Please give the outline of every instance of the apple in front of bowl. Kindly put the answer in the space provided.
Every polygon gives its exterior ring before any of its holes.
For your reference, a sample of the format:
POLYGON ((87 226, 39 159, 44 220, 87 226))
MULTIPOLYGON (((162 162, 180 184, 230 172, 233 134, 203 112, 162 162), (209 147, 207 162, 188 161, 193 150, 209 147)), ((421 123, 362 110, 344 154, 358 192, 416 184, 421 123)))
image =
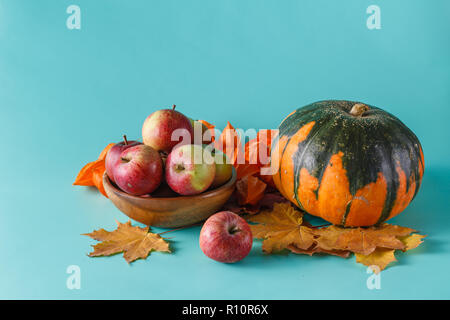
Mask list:
POLYGON ((113 146, 111 148, 108 152, 105 159, 105 165, 107 174, 109 178, 112 182, 115 182, 114 175, 114 169, 121 160, 120 156, 123 151, 131 147, 141 144, 140 142, 136 141, 128 141, 126 137, 126 135, 124 135, 124 140, 118 143, 117 143, 113 146))
POLYGON ((157 189, 162 182, 163 174, 163 164, 160 156, 158 152, 152 148, 146 145, 141 144, 125 149, 120 155, 120 161, 113 170, 115 182, 120 189, 132 195, 142 195, 150 193, 157 189))
POLYGON ((158 151, 171 152, 172 148, 180 143, 185 144, 191 144, 193 137, 193 128, 190 119, 181 113, 175 110, 175 104, 172 109, 165 109, 156 111, 149 115, 144 122, 142 129, 142 135, 144 144, 148 145, 158 151), (178 133, 174 131, 179 130, 178 133))
POLYGON ((181 195, 193 195, 198 194, 208 189, 214 180, 216 167, 211 152, 201 145, 189 144, 191 145, 184 145, 174 148, 166 160, 165 175, 166 181, 170 188, 181 195))
POLYGON ((252 247, 253 239, 251 230, 247 222, 238 215, 230 211, 223 211, 213 215, 207 219, 202 228, 200 234, 199 244, 201 249, 205 255, 214 260, 225 263, 233 263, 241 260, 248 255, 252 247))

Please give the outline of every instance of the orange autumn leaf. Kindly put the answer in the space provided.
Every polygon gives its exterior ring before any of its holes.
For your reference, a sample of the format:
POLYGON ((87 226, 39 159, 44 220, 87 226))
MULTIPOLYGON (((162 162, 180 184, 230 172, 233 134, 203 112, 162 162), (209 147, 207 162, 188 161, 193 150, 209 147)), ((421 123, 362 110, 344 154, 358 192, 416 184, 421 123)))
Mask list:
POLYGON ((97 160, 87 164, 81 169, 72 185, 87 186, 94 186, 94 183, 92 179, 92 168, 100 162, 101 161, 97 160))
POLYGON ((257 176, 269 186, 276 189, 276 186, 273 180, 273 176, 271 175, 262 175, 260 174, 257 176))
POLYGON ((206 126, 211 137, 210 141, 213 142, 215 141, 215 131, 214 133, 215 126, 204 120, 197 120, 201 123, 206 126))
POLYGON ((205 125, 208 129, 214 129, 215 127, 215 126, 208 122, 204 120, 196 120, 198 121, 205 125))
POLYGON ((237 179, 239 180, 248 176, 253 176, 258 174, 260 170, 260 166, 255 164, 236 164, 235 166, 237 174, 237 179))
POLYGON ((249 140, 245 145, 244 149, 246 162, 252 164, 258 164, 264 166, 268 166, 270 159, 270 151, 271 147, 272 135, 275 135, 274 130, 269 130, 263 129, 265 130, 259 130, 256 138, 249 140))
POLYGON ((80 171, 77 176, 73 184, 73 185, 88 186, 95 186, 106 198, 107 196, 103 186, 102 178, 105 171, 105 160, 107 153, 114 143, 110 143, 103 149, 98 158, 98 159, 85 165, 80 171))
POLYGON ((132 226, 131 221, 124 223, 117 222, 118 226, 116 230, 110 232, 103 229, 96 230, 90 233, 82 234, 101 242, 93 246, 94 251, 89 253, 89 257, 107 256, 113 255, 122 252, 125 260, 130 263, 138 259, 146 259, 151 251, 169 252, 170 254, 169 244, 158 234, 151 233, 149 227, 143 228, 135 226, 132 226))
POLYGON ((98 158, 98 160, 105 160, 106 156, 108 152, 115 144, 116 143, 111 143, 109 144, 103 149, 98 158))
POLYGON ((228 157, 231 163, 231 164, 235 165, 237 163, 238 157, 242 156, 241 151, 242 144, 239 135, 233 126, 227 121, 227 125, 222 132, 220 136, 215 142, 215 148, 225 153, 228 157))
MULTIPOLYGON (((276 134, 274 130, 264 130, 259 131, 256 138, 249 140, 246 144, 244 148, 245 158, 247 164, 255 165, 261 167, 270 167, 270 158, 271 142, 274 135, 276 134)), ((257 176, 268 185, 273 188, 275 188, 275 185, 273 181, 272 175, 261 175, 259 169, 257 176)))
POLYGON ((108 197, 104 188, 103 183, 103 176, 106 169, 105 166, 105 161, 100 161, 98 165, 93 168, 92 179, 95 187, 106 197, 108 197))
POLYGON ((244 205, 248 204, 255 205, 261 200, 264 195, 265 190, 267 185, 258 178, 254 176, 249 175, 237 181, 236 186, 236 190, 237 198, 239 205, 244 205))

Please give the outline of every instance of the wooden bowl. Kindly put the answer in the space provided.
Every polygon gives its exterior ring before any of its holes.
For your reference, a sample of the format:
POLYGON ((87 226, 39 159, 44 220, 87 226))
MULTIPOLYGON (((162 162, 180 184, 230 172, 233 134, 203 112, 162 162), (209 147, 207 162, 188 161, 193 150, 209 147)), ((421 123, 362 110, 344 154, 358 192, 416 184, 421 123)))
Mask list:
POLYGON ((105 171, 103 178, 103 184, 106 192, 109 198, 119 210, 132 219, 147 225, 164 228, 172 228, 184 226, 196 223, 206 219, 220 209, 230 197, 235 189, 237 175, 234 167, 232 177, 227 183, 215 189, 207 191, 198 195, 190 196, 181 196, 165 197, 160 195, 147 197, 135 196, 125 193, 114 185, 109 179, 105 171))

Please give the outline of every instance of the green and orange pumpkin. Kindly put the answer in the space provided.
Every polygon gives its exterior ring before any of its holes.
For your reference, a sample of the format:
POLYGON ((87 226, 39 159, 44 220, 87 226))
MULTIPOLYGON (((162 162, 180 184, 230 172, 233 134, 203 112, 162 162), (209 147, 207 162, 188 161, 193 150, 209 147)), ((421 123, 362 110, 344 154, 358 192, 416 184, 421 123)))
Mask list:
POLYGON ((294 204, 308 213, 322 218, 336 225, 353 227, 377 225, 397 215, 405 209, 418 192, 424 171, 424 159, 421 145, 416 135, 395 116, 379 108, 358 102, 330 100, 317 102, 298 109, 286 117, 279 126, 279 132, 272 143, 271 160, 273 165, 278 165, 278 170, 273 176, 274 183, 282 194, 294 204))

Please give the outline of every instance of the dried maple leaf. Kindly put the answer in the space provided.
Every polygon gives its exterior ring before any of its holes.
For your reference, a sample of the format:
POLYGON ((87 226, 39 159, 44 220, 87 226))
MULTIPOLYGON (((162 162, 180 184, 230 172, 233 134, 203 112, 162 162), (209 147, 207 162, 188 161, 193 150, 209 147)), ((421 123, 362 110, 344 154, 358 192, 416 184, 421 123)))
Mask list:
POLYGON ((419 246, 423 241, 422 239, 427 236, 423 235, 417 234, 410 234, 412 235, 403 236, 399 237, 399 240, 403 242, 405 246, 406 247, 402 250, 405 251, 410 250, 415 248, 419 246))
POLYGON ((289 249, 292 253, 301 254, 306 254, 311 256, 314 254, 325 254, 338 256, 343 258, 347 258, 351 253, 350 251, 340 250, 326 250, 319 247, 315 244, 314 245, 307 249, 301 249, 297 247, 294 245, 290 245, 286 248, 289 249))
POLYGON ((103 229, 96 230, 90 233, 82 234, 102 242, 92 246, 95 250, 89 254, 90 257, 107 256, 123 252, 123 256, 126 261, 130 263, 138 259, 146 259, 152 250, 164 252, 170 252, 169 245, 160 235, 149 232, 149 227, 143 228, 131 225, 131 221, 124 223, 117 222, 118 226, 116 230, 110 232, 103 229))
POLYGON ((303 218, 302 213, 292 208, 290 204, 284 203, 274 204, 273 210, 267 210, 253 216, 247 220, 260 224, 251 226, 254 237, 263 239, 263 251, 267 253, 287 249, 294 253, 312 255, 317 253, 334 255, 347 258, 351 253, 355 253, 357 262, 369 266, 377 266, 376 271, 382 270, 395 259, 395 250, 406 251, 417 247, 425 236, 411 233, 417 232, 410 228, 387 224, 376 227, 362 228, 345 228, 332 225, 327 227, 311 227, 303 218))
POLYGON ((393 249, 404 249, 405 245, 396 237, 408 235, 416 231, 412 229, 388 224, 384 224, 380 227, 360 228, 345 228, 333 226, 317 230, 317 234, 321 237, 318 238, 318 244, 322 249, 329 250, 345 250, 364 255, 368 255, 371 253, 378 247, 393 249))
MULTIPOLYGON (((392 262, 396 261, 395 254, 395 249, 391 249, 379 247, 377 247, 373 252, 368 255, 364 255, 356 253, 356 261, 363 264, 367 266, 378 266, 379 269, 374 269, 374 272, 378 273, 380 271, 385 269, 392 262)), ((400 249, 403 251, 407 251, 415 248, 419 246, 423 241, 424 235, 416 234, 410 234, 403 236, 397 236, 400 241, 404 244, 404 248, 400 249)), ((399 227, 397 226, 390 226, 393 227, 399 227)))
POLYGON ((100 154, 98 159, 85 165, 80 171, 77 176, 73 184, 73 185, 88 186, 95 186, 106 198, 107 196, 105 190, 104 190, 102 178, 105 171, 105 160, 107 153, 114 143, 110 143, 104 148, 100 154))
POLYGON ((311 228, 303 226, 303 214, 299 211, 295 209, 288 203, 275 203, 272 210, 266 210, 257 215, 250 217, 248 220, 259 224, 250 226, 254 237, 257 238, 263 239, 262 247, 264 252, 269 253, 280 251, 288 248, 291 244, 300 249, 307 250, 314 244, 314 235, 311 228))
POLYGON ((378 266, 378 270, 373 267, 373 271, 377 273, 380 271, 385 269, 388 265, 396 260, 394 253, 396 249, 378 248, 368 255, 364 255, 356 253, 356 262, 363 264, 367 266, 378 266))

